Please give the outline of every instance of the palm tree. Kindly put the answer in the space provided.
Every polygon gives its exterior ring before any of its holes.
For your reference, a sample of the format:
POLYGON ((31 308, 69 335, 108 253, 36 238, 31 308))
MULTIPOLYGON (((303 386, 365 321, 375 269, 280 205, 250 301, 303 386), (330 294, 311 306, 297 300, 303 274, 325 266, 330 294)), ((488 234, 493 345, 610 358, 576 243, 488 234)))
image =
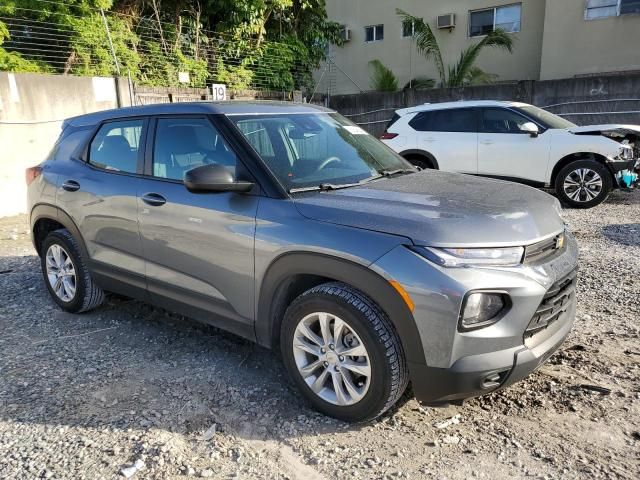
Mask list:
POLYGON ((478 67, 474 65, 483 48, 488 47, 503 49, 512 54, 513 40, 503 29, 496 29, 485 36, 477 43, 462 51, 458 62, 452 66, 448 66, 446 71, 439 45, 429 25, 425 23, 423 19, 411 15, 400 9, 396 9, 396 13, 401 17, 403 22, 413 22, 414 28, 414 34, 417 50, 425 57, 434 61, 440 77, 440 86, 445 87, 458 87, 475 83, 490 83, 496 76, 483 71, 478 67))
POLYGON ((370 80, 372 89, 376 91, 383 91, 392 92, 398 90, 398 81, 394 73, 379 60, 377 59, 368 62, 373 71, 370 80))

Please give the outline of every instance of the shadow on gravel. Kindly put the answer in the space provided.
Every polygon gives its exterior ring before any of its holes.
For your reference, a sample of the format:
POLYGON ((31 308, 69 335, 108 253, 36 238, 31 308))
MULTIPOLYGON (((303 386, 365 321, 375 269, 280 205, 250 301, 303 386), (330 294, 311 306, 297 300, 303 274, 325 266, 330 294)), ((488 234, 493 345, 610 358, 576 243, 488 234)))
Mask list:
POLYGON ((77 315, 65 313, 52 301, 44 286, 37 256, 0 258, 0 288, 0 419, 14 422, 116 429, 157 429, 186 434, 201 432, 216 424, 219 430, 230 430, 241 437, 256 439, 295 437, 360 429, 323 416, 311 410, 290 382, 278 355, 243 339, 138 301, 112 295, 95 311, 77 315))
POLYGON ((615 224, 607 225, 602 228, 602 233, 607 239, 626 246, 640 246, 640 223, 635 223, 633 224, 615 224))

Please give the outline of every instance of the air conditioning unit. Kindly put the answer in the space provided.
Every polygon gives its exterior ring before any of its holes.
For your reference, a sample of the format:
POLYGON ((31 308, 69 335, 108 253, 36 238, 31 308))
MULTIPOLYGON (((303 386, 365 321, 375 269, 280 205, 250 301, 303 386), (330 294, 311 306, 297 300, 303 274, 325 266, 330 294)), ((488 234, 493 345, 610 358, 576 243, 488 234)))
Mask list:
POLYGON ((449 14, 439 15, 437 18, 437 29, 453 29, 455 26, 455 14, 450 12, 449 14))
POLYGON ((341 39, 345 42, 347 42, 351 40, 351 29, 346 26, 342 26, 340 31, 340 35, 341 39))

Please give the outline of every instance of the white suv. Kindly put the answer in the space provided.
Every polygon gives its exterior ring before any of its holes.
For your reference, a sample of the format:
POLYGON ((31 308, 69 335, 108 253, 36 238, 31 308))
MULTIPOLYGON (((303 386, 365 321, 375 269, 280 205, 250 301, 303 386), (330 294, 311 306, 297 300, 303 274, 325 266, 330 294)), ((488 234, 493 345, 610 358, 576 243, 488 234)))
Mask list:
POLYGON ((461 101, 436 104, 428 104, 397 110, 381 139, 393 149, 418 166, 516 181, 534 186, 553 188, 562 202, 571 207, 589 208, 605 200, 612 188, 631 187, 638 178, 634 172, 640 148, 640 126, 626 125, 601 125, 580 127, 558 116, 534 106, 522 103, 494 101, 461 101))

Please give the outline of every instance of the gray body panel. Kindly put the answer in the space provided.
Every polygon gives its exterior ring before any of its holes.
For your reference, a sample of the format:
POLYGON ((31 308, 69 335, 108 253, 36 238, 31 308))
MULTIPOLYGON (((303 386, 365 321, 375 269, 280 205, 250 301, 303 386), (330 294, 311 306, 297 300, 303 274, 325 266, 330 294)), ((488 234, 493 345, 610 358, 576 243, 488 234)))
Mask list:
POLYGON ((136 197, 140 179, 134 175, 122 174, 95 169, 76 161, 56 162, 58 169, 57 195, 56 201, 72 219, 82 233, 89 256, 93 261, 116 268, 143 280, 145 276, 145 262, 138 229, 138 214, 136 197), (70 192, 63 189, 62 184, 69 179, 75 181, 81 186, 78 191, 70 192))
POLYGON ((312 219, 378 231, 390 232, 410 238, 418 245, 474 247, 510 245, 525 245, 561 231, 564 227, 562 220, 554 211, 555 198, 536 189, 504 181, 485 179, 433 170, 426 170, 415 174, 388 179, 382 179, 363 186, 330 192, 311 193, 295 197, 296 204, 302 215, 312 219))
POLYGON ((161 304, 168 298, 186 304, 201 303, 203 308, 215 314, 227 316, 235 321, 253 325, 254 311, 254 259, 252 254, 254 241, 256 214, 260 196, 228 194, 196 194, 188 192, 181 183, 145 178, 141 180, 138 198, 139 226, 146 264, 146 274, 152 301, 161 304), (158 193, 167 200, 163 206, 148 206, 140 198, 147 193, 158 193))

